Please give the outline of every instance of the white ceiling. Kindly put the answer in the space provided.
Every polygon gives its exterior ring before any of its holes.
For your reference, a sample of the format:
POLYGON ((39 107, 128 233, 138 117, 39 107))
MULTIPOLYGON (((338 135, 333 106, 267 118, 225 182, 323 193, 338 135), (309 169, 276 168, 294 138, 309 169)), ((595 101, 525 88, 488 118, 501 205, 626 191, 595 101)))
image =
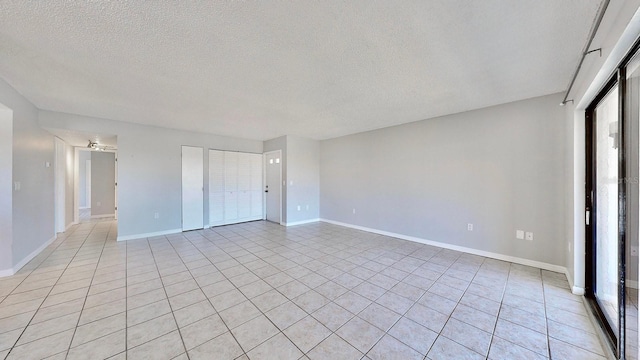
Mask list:
POLYGON ((361 0, 339 1, 259 1, 253 2, 205 1, 31 1, 17 0, 0 2, 0 76, 41 109, 246 138, 264 140, 287 134, 323 139, 564 91, 578 62, 601 0, 467 0, 379 1, 361 0))

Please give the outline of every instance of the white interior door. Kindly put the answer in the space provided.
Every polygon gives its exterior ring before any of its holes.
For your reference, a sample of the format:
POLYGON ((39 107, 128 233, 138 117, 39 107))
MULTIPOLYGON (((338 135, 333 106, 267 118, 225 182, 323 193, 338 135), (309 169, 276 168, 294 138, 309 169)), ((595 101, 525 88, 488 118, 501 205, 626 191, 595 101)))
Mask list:
POLYGON ((182 229, 185 231, 203 228, 203 218, 204 212, 203 205, 204 201, 203 186, 203 148, 198 147, 182 146, 182 229))
POLYGON ((281 154, 279 150, 274 152, 265 153, 265 162, 266 182, 265 186, 266 200, 266 219, 279 224, 281 220, 281 154))
POLYGON ((224 151, 213 150, 209 150, 209 221, 210 226, 224 225, 225 195, 225 178, 224 155, 224 151))

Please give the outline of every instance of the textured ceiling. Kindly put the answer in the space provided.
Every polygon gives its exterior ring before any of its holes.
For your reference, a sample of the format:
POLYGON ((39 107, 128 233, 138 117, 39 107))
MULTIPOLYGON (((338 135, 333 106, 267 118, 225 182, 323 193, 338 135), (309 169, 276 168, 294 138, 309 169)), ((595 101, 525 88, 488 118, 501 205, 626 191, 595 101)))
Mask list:
POLYGON ((356 0, 345 1, 102 1, 4 1, 0 2, 0 76, 41 109, 246 138, 265 140, 287 134, 323 139, 564 91, 578 62, 601 0, 462 0, 384 1, 356 0))

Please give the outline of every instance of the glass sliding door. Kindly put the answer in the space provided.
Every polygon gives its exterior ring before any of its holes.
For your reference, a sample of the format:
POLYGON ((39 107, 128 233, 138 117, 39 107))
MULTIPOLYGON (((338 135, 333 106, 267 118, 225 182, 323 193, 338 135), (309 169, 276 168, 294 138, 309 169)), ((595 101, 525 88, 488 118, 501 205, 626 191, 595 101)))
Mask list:
POLYGON ((620 256, 619 243, 619 201, 621 188, 619 184, 619 160, 621 140, 619 132, 619 101, 618 86, 616 82, 612 82, 588 111, 588 124, 590 134, 591 172, 591 209, 587 209, 591 213, 591 230, 590 253, 591 285, 588 290, 594 305, 614 344, 618 343, 620 329, 619 296, 619 260, 620 256))
POLYGON ((640 114, 640 55, 636 54, 630 60, 625 69, 624 119, 626 128, 625 135, 626 135, 625 144, 627 178, 625 182, 626 188, 627 228, 625 240, 625 296, 624 307, 625 325, 624 334, 626 359, 634 360, 638 359, 638 280, 639 276, 638 259, 638 241, 640 217, 640 193, 639 189, 640 169, 640 158, 639 154, 640 142, 640 128, 639 124, 640 114))
POLYGON ((596 109, 595 119, 596 131, 596 173, 597 205, 595 209, 596 221, 596 252, 595 273, 596 279, 595 296, 613 331, 618 333, 618 260, 619 256, 618 245, 618 153, 619 149, 618 124, 618 90, 616 86, 604 99, 596 109))
POLYGON ((596 316, 606 331, 617 359, 639 359, 638 285, 640 281, 639 257, 640 211, 640 39, 633 49, 621 63, 615 74, 586 110, 586 209, 586 295, 596 316))

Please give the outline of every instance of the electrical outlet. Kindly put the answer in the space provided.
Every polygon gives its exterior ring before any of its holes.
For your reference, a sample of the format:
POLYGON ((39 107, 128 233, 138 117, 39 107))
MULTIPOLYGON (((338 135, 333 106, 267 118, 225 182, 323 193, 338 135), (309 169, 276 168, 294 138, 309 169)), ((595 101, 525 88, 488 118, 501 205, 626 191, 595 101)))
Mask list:
POLYGON ((469 223, 467 225, 467 230, 469 231, 473 231, 473 224, 469 223))
POLYGON ((97 203, 97 206, 101 206, 101 202, 99 200, 97 203))
POLYGON ((297 207, 297 211, 301 211, 301 207, 299 204, 297 207))
POLYGON ((21 189, 21 182, 17 181, 19 182, 14 182, 14 191, 20 191, 21 189))
POLYGON ((306 206, 306 210, 309 210, 309 206, 308 203, 306 206))
POLYGON ((154 218, 157 219, 159 219, 159 212, 155 212, 154 214, 154 218))
POLYGON ((352 211, 354 215, 355 213, 356 215, 356 210, 354 207, 352 211))
POLYGON ((525 239, 529 241, 533 241, 534 239, 534 233, 532 232, 526 232, 525 235, 525 239))
POLYGON ((520 240, 524 239, 525 235, 524 231, 522 230, 516 230, 516 238, 518 239, 522 239, 520 240))
POLYGON ((631 256, 637 257, 638 256, 638 252, 639 250, 638 246, 631 246, 630 248, 631 256))

